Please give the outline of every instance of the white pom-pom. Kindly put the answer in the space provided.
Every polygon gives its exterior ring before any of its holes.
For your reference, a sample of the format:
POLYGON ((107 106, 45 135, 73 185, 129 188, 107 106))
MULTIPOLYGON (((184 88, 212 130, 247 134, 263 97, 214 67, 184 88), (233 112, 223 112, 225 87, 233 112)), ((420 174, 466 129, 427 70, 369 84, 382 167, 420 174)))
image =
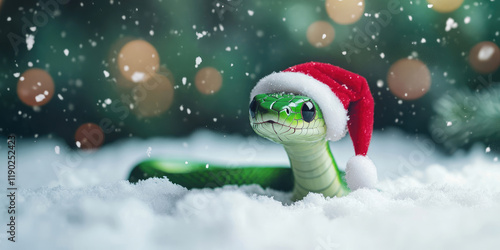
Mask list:
POLYGON ((349 188, 353 191, 360 188, 374 188, 377 183, 378 178, 377 177, 377 171, 375 166, 373 162, 366 156, 357 155, 349 159, 347 163, 346 169, 346 173, 345 177, 349 188))

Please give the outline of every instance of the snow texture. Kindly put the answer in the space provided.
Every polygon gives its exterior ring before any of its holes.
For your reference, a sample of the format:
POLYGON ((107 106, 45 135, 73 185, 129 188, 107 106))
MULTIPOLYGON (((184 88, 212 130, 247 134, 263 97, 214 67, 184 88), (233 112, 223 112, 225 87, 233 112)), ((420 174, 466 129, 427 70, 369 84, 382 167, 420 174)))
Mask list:
MULTIPOLYGON (((343 198, 325 198, 317 194, 309 194, 304 200, 292 203, 289 194, 261 188, 255 185, 240 187, 231 186, 215 189, 187 190, 164 179, 152 179, 133 185, 124 180, 132 166, 150 155, 189 160, 205 160, 209 163, 236 165, 254 164, 263 165, 287 164, 286 154, 280 146, 255 137, 226 136, 205 131, 200 131, 185 139, 162 138, 145 140, 129 139, 108 145, 93 153, 80 153, 69 150, 62 141, 42 139, 19 140, 17 144, 19 195, 17 205, 17 243, 7 242, 5 230, 0 233, 0 249, 293 249, 497 249, 500 243, 500 165, 493 160, 496 155, 484 152, 484 147, 478 146, 469 153, 459 153, 451 157, 442 156, 428 139, 406 137, 397 131, 378 132, 374 134, 369 155, 378 167, 379 182, 376 190, 360 189, 343 198), (58 154, 53 150, 57 145, 60 149, 58 154)), ((340 166, 345 166, 349 156, 353 154, 349 138, 330 144, 340 166)), ((0 189, 5 190, 6 171, 0 171, 0 189)), ((7 212, 0 212, 0 220, 6 229, 7 212)), ((3 195, 0 204, 5 207, 7 201, 3 195)), ((2 144, 0 151, 7 149, 2 144)))

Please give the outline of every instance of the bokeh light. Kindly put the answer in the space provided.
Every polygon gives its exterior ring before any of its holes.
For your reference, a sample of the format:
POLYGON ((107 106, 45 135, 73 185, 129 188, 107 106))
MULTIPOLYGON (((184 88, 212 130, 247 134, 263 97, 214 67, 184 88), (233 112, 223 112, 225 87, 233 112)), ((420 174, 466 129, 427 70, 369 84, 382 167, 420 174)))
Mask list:
POLYGON ((335 34, 335 32, 333 26, 329 23, 325 21, 318 21, 313 23, 312 23, 307 30, 307 38, 310 44, 315 47, 320 48, 325 47, 329 45, 333 42, 335 34))
POLYGON ((417 99, 423 96, 430 89, 431 83, 431 78, 429 70, 425 64, 419 60, 415 59, 409 59, 405 58, 397 61, 390 68, 387 77, 388 86, 391 92, 400 99, 409 100, 417 99))
POLYGON ((159 74, 163 75, 164 76, 169 80, 171 84, 174 84, 175 82, 175 78, 172 71, 168 68, 166 66, 162 65, 163 66, 160 66, 159 74))
POLYGON ((20 77, 17 84, 17 92, 18 96, 22 102, 29 106, 42 106, 50 101, 54 94, 54 82, 52 78, 49 73, 44 70, 36 68, 32 68, 25 71, 20 77))
MULTIPOLYGON (((109 74, 109 79, 115 79, 118 87, 127 89, 135 87, 137 84, 128 79, 122 75, 120 68, 118 64, 119 55, 122 48, 128 43, 132 41, 137 40, 137 38, 128 36, 120 38, 113 42, 108 52, 108 66, 109 66, 106 70, 109 74)), ((103 71, 103 76, 105 76, 103 71)))
POLYGON ((356 22, 362 17, 365 8, 365 4, 364 0, 326 0, 325 4, 327 13, 332 20, 339 24, 351 24, 356 22))
POLYGON ((85 123, 80 126, 76 131, 74 136, 76 145, 80 148, 86 150, 91 150, 99 148, 103 143, 105 138, 104 133, 100 126, 94 123, 85 123))
POLYGON ((140 83, 140 85, 134 89, 134 100, 135 106, 133 110, 137 115, 145 117, 157 116, 163 113, 170 108, 174 98, 174 89, 173 85, 167 76, 160 74, 156 74, 146 81, 147 82, 140 83))
MULTIPOLYGON (((224 1, 214 7, 212 1, 201 1, 198 8, 191 8, 196 1, 116 1, 72 2, 42 8, 46 0, 35 6, 27 1, 0 1, 5 34, 0 71, 0 92, 4 107, 0 108, 0 116, 4 117, 0 132, 38 139, 48 135, 62 139, 75 147, 74 134, 80 125, 89 121, 100 125, 105 135, 104 145, 125 138, 188 135, 199 129, 230 130, 248 136, 256 134, 246 127, 248 120, 243 108, 248 104, 248 95, 258 80, 272 72, 281 71, 291 66, 311 61, 330 63, 357 73, 366 78, 377 101, 374 113, 378 129, 394 125, 410 133, 417 130, 426 134, 439 102, 457 91, 464 97, 497 90, 500 73, 500 31, 495 10, 500 10, 500 1, 425 0, 413 2, 352 0, 296 1, 224 1), (401 58, 417 58, 427 66, 431 77, 406 78, 388 75, 389 68, 401 58), (34 68, 42 69, 52 77, 54 89, 36 93, 24 82, 18 82, 25 71, 34 68), (146 88, 157 74, 169 81, 160 80, 159 91, 151 91, 146 88), (111 120, 116 129, 111 134, 101 122, 103 116, 111 120), (423 90, 407 87, 421 84, 431 86, 423 90), (224 105, 228 98, 236 99, 235 105, 224 105), (215 80, 205 75, 214 72, 215 80), (404 100, 421 96, 413 101, 404 100), (73 22, 76 15, 80 22, 73 22), (214 67, 211 71, 203 67, 214 67), (231 12, 228 8, 240 11, 231 12), (437 12, 454 10, 448 13, 437 12)), ((470 142, 483 142, 479 135, 476 140, 471 137, 470 142)), ((496 146, 500 150, 500 138, 496 146)))
POLYGON ((500 50, 498 46, 494 43, 489 41, 485 41, 477 44, 470 50, 469 55, 469 62, 471 66, 476 72, 485 74, 486 73, 491 73, 495 71, 499 68, 500 64, 500 50))
POLYGON ((157 51, 151 44, 146 41, 142 40, 134 40, 125 44, 121 49, 118 56, 118 66, 122 75, 127 79, 135 83, 147 81, 159 68, 160 59, 157 51))
POLYGON ((203 94, 213 94, 215 93, 221 88, 222 84, 222 77, 218 70, 212 67, 207 67, 200 69, 197 73, 195 79, 195 84, 197 89, 203 94))
POLYGON ((427 0, 428 4, 433 6, 431 8, 436 11, 442 13, 447 13, 452 12, 459 8, 462 4, 464 0, 427 0))

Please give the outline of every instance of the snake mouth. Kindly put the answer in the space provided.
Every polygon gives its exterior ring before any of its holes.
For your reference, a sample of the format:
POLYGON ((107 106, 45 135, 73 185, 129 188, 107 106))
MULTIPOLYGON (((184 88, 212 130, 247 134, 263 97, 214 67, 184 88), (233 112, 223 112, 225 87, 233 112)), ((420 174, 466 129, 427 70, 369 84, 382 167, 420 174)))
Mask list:
POLYGON ((266 120, 268 121, 258 122, 254 123, 254 125, 269 124, 274 124, 286 126, 286 125, 280 123, 272 120, 266 120))

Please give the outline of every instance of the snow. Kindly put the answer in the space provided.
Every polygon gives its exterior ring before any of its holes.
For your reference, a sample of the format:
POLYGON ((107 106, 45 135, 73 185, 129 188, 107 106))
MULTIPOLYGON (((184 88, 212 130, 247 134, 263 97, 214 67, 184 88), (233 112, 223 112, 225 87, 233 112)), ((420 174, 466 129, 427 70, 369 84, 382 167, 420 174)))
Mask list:
MULTIPOLYGON (((343 198, 325 198, 316 194, 309 194, 303 201, 290 203, 290 194, 261 188, 255 185, 240 187, 231 186, 215 189, 187 190, 164 179, 152 179, 133 185, 124 180, 134 164, 149 157, 163 157, 228 165, 287 165, 287 157, 281 146, 256 137, 246 137, 199 131, 187 138, 156 138, 145 140, 131 138, 116 142, 91 153, 69 150, 62 140, 39 138, 34 142, 30 139, 19 139, 16 146, 18 158, 17 243, 6 242, 6 232, 0 233, 0 249, 496 249, 500 243, 500 167, 492 152, 486 153, 483 145, 478 145, 468 153, 460 152, 450 157, 443 156, 429 139, 410 137, 394 129, 383 132, 375 132, 368 155, 378 168, 379 183, 376 190, 360 189, 343 198), (59 155, 54 152, 55 146, 60 146, 59 155)), ((343 140, 330 144, 339 166, 344 166, 353 153, 351 140, 346 136, 343 140)), ((6 180, 6 171, 0 171, 0 180, 6 180)), ((2 222, 8 221, 4 211, 0 216, 2 222)), ((3 195, 0 205, 5 206, 7 201, 3 195)), ((5 182, 1 181, 0 188, 5 191, 5 182)))
POLYGON ((207 31, 204 31, 200 32, 195 32, 196 36, 197 36, 197 40, 198 40, 209 34, 207 31))
POLYGON ((495 53, 495 49, 494 47, 489 45, 484 45, 480 50, 477 57, 481 61, 486 61, 490 60, 491 56, 495 53))
POLYGON ((446 24, 445 31, 447 32, 451 30, 452 29, 456 29, 458 27, 458 23, 455 22, 453 18, 451 18, 451 17, 447 19, 446 24))
POLYGON ((40 102, 44 100, 45 99, 45 95, 43 94, 39 94, 36 96, 35 97, 36 102, 40 102))
POLYGON ((30 34, 28 35, 26 35, 26 40, 27 50, 30 51, 33 47, 35 42, 35 38, 34 35, 30 34))
POLYGON ((376 83, 377 87, 381 88, 385 85, 384 84, 383 80, 380 79, 376 81, 378 82, 376 83))
POLYGON ((146 74, 143 72, 141 72, 135 71, 132 75, 131 77, 132 81, 136 83, 139 82, 143 81, 145 78, 146 74))
POLYGON ((202 59, 199 55, 197 58, 196 56, 195 63, 195 68, 199 68, 197 67, 202 63, 202 59))

